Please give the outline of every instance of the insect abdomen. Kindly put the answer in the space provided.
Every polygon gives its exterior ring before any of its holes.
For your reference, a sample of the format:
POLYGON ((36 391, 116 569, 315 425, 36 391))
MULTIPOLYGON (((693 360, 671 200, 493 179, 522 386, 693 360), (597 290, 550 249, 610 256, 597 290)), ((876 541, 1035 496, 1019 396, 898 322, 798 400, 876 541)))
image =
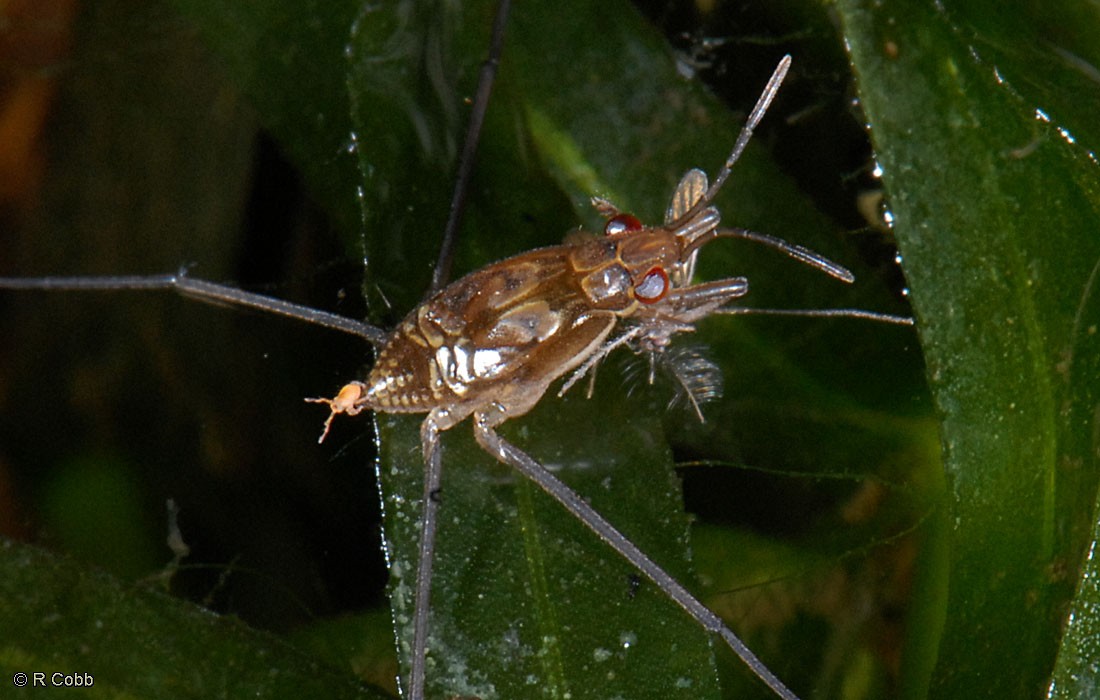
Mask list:
MULTIPOLYGON (((425 335, 420 328, 415 313, 408 317, 394 330, 371 371, 367 381, 367 400, 370 405, 383 412, 425 412, 436 406, 454 401, 457 397, 444 381, 437 363, 437 351, 445 347, 442 337, 435 334, 425 335)), ((418 311, 423 312, 423 305, 418 311)))

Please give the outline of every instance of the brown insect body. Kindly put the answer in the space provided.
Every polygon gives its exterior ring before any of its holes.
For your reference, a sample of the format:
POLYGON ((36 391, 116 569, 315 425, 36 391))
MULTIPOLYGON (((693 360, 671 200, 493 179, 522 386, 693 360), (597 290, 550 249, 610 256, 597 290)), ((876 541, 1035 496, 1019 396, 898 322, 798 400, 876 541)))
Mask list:
POLYGON ((690 329, 690 323, 748 289, 742 278, 693 286, 689 283, 696 249, 718 226, 718 212, 712 207, 691 211, 706 190, 706 176, 694 169, 681 180, 663 226, 645 227, 601 199, 595 205, 610 218, 604 236, 591 236, 574 243, 533 250, 486 266, 443 288, 411 312, 388 337, 366 382, 352 382, 329 404, 334 414, 374 410, 384 412, 429 412, 438 430, 447 430, 479 410, 491 410, 494 425, 530 411, 556 379, 576 370, 566 389, 616 347, 630 343, 640 350, 661 351, 672 333, 690 329), (621 321, 632 326, 613 339, 611 335, 621 321))

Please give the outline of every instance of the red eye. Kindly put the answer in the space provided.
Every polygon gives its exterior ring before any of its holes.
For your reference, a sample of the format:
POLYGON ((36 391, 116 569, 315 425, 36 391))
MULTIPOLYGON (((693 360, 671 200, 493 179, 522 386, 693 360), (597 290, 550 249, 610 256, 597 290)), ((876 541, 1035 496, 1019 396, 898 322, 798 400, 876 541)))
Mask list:
POLYGON ((630 214, 620 213, 608 220, 605 226, 605 235, 614 235, 628 232, 641 230, 643 226, 639 219, 630 214))
POLYGON ((654 267, 644 275, 640 282, 634 286, 635 297, 640 301, 647 304, 653 304, 664 298, 670 286, 668 274, 660 267, 654 267))

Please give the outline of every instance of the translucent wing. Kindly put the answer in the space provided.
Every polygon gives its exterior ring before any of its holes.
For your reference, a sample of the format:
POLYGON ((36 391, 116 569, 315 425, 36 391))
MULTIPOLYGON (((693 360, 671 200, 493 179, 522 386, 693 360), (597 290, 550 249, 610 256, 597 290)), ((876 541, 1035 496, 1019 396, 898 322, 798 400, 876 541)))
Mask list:
MULTIPOLYGON (((706 173, 699 169, 691 169, 684 174, 679 183, 666 210, 665 225, 672 225, 680 219, 706 194, 708 187, 708 179, 706 173)), ((670 280, 674 286, 681 287, 689 284, 693 276, 698 250, 690 254, 687 259, 682 262, 669 272, 670 280)))

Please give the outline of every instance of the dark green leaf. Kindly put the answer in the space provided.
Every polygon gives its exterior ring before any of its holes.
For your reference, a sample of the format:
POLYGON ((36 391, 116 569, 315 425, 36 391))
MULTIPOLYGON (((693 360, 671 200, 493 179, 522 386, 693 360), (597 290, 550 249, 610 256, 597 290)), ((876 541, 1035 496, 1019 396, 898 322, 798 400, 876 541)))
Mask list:
POLYGON ((954 8, 922 3, 866 3, 844 0, 837 4, 859 81, 861 101, 869 122, 911 288, 936 401, 943 418, 941 431, 951 498, 947 505, 949 544, 942 561, 928 561, 940 591, 918 611, 920 624, 942 628, 937 658, 926 656, 909 689, 919 695, 920 677, 929 677, 936 697, 1039 697, 1045 694, 1092 527, 1097 484, 1096 402, 1100 392, 1100 348, 1095 331, 1100 315, 1096 283, 1100 246, 1097 228, 1100 198, 1095 111, 1100 95, 1095 79, 1095 44, 1080 44, 1094 55, 1079 55, 1073 34, 1095 35, 1097 17, 1084 14, 1075 25, 1053 23, 1045 8, 1033 17, 986 2, 956 3, 954 8))
POLYGON ((0 658, 6 697, 37 697, 53 688, 53 673, 72 675, 71 680, 57 679, 61 683, 84 682, 86 694, 103 698, 162 697, 185 698, 364 698, 385 696, 355 683, 347 674, 317 662, 280 639, 157 592, 133 587, 62 558, 5 539, 0 542, 0 626, 7 630, 0 658), (11 686, 16 673, 42 673, 45 685, 11 686))
POLYGON ((1094 528, 1088 550, 1080 572, 1078 587, 1071 604, 1066 627, 1050 686, 1052 698, 1100 698, 1100 609, 1100 569, 1097 562, 1096 544, 1100 536, 1100 521, 1094 528))

